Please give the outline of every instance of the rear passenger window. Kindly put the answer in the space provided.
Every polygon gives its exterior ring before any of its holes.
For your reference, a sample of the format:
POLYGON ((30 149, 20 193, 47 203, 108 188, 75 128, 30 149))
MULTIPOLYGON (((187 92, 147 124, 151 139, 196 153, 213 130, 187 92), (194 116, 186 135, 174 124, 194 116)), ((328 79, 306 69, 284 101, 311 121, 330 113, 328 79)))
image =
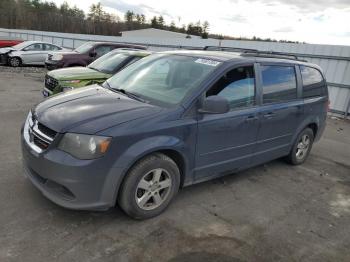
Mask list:
POLYGON ((263 98, 263 104, 281 102, 296 99, 297 97, 297 84, 296 79, 295 70, 294 66, 261 66, 262 76, 263 98))
POLYGON ((317 69, 305 66, 300 66, 303 84, 303 97, 306 98, 321 96, 325 94, 325 82, 322 75, 321 74, 317 69))
POLYGON ((254 70, 253 66, 248 66, 246 67, 240 67, 232 70, 228 72, 207 92, 207 96, 217 95, 226 98, 229 102, 231 109, 236 109, 238 108, 251 106, 255 104, 255 83, 254 70))
POLYGON ((48 44, 45 44, 44 46, 45 50, 54 51, 58 50, 58 47, 48 44))

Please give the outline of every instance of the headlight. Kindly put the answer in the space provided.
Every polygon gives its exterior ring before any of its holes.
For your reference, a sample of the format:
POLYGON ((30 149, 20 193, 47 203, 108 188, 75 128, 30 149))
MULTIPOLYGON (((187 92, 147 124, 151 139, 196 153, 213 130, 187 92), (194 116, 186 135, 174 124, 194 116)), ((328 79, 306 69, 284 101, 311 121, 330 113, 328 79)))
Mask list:
POLYGON ((51 60, 55 61, 59 61, 63 59, 63 55, 59 54, 53 54, 51 60))
POLYGON ((77 84, 81 82, 81 80, 63 80, 61 81, 60 81, 62 85, 73 84, 77 84))
POLYGON ((66 152, 79 159, 93 159, 101 157, 106 153, 109 147, 111 141, 110 137, 99 136, 89 135, 70 133, 66 133, 60 142, 58 146, 59 149, 66 152))

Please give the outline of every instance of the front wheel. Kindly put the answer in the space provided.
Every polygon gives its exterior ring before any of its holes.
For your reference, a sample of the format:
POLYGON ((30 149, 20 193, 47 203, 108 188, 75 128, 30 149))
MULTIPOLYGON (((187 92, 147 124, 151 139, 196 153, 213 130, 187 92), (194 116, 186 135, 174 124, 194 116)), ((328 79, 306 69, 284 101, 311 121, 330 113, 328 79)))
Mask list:
POLYGON ((294 144, 290 153, 287 157, 287 161, 291 164, 295 165, 299 165, 305 162, 311 150, 314 140, 314 134, 312 129, 308 128, 306 128, 299 134, 294 144))
POLYGON ((147 219, 158 215, 164 211, 167 207, 178 191, 180 183, 180 172, 178 167, 172 159, 165 155, 160 153, 156 153, 145 157, 136 164, 129 172, 124 180, 118 200, 120 207, 130 216, 136 219, 147 219))
POLYGON ((16 57, 13 57, 9 59, 9 65, 13 67, 17 67, 21 66, 22 62, 20 58, 16 57))

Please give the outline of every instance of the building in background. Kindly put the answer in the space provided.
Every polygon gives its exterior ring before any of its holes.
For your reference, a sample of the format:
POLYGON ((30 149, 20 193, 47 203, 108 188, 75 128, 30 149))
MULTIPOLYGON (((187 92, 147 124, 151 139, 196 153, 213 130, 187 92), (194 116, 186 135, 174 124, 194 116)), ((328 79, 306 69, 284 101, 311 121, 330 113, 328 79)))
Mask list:
POLYGON ((148 28, 147 29, 143 29, 127 31, 120 32, 122 33, 122 37, 141 37, 160 38, 180 38, 184 39, 185 38, 198 39, 202 38, 200 36, 190 35, 182 33, 174 32, 166 30, 157 29, 153 28, 148 28))

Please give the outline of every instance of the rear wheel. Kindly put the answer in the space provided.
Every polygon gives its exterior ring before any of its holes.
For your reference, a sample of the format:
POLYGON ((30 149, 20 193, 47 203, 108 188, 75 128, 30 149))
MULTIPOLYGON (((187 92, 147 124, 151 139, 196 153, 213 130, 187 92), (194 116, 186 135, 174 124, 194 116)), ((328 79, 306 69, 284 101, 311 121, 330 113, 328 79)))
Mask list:
POLYGON ((287 161, 291 164, 296 165, 302 164, 307 158, 311 150, 314 140, 314 134, 312 129, 308 128, 306 128, 299 134, 296 140, 290 153, 287 157, 287 161))
POLYGON ((170 158, 163 154, 157 153, 148 156, 139 161, 128 173, 123 183, 118 201, 121 208, 130 216, 136 219, 147 219, 158 215, 164 211, 178 191, 180 182, 180 172, 175 162, 170 158))
POLYGON ((13 57, 9 59, 9 65, 13 67, 17 67, 21 66, 22 62, 22 60, 18 57, 13 57))

